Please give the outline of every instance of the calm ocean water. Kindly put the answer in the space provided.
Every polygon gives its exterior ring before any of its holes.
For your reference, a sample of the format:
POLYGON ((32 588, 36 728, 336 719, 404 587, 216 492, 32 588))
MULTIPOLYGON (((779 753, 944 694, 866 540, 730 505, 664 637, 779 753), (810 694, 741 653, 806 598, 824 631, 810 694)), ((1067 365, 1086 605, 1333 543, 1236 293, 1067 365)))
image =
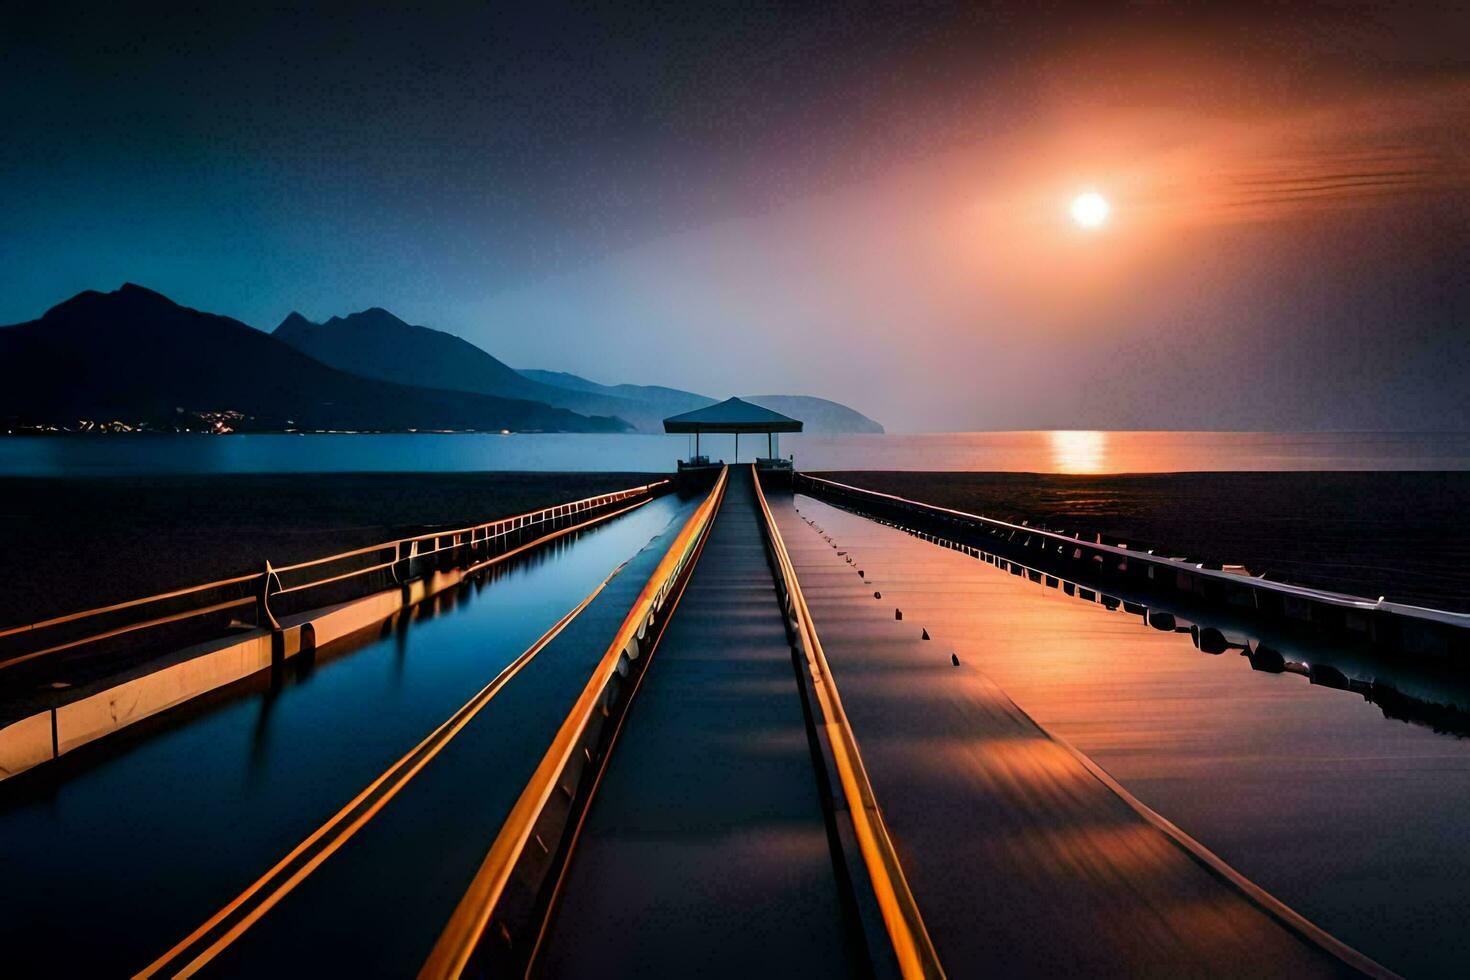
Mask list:
MULTIPOLYGON (((1266 470, 1470 470, 1470 433, 1322 433, 1023 431, 898 435, 789 435, 781 439, 780 454, 794 456, 797 466, 806 470, 841 469, 1103 473, 1266 470)), ((538 470, 547 471, 668 471, 689 449, 687 437, 658 435, 492 434, 386 434, 380 435, 77 436, 0 438, 0 475, 31 476, 186 473, 538 470)), ((712 458, 737 459, 733 437, 705 437, 700 448, 712 458)), ((765 450, 765 438, 743 437, 738 458, 748 460, 765 450)))

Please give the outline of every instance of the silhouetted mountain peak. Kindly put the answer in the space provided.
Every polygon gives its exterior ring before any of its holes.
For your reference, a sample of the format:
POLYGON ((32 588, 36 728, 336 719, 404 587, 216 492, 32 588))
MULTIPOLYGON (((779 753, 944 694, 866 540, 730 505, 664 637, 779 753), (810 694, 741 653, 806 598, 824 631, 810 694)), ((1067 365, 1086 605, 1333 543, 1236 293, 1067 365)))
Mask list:
POLYGON ((124 327, 132 329, 142 327, 161 328, 166 324, 175 324, 190 315, 204 316, 248 330, 247 326, 226 318, 202 313, 179 304, 159 292, 129 282, 110 292, 88 290, 81 292, 49 309, 37 322, 54 326, 67 322, 71 328, 103 334, 124 327))
POLYGON ((340 325, 350 328, 363 329, 385 329, 428 330, 432 328, 416 327, 382 307, 371 307, 361 311, 343 316, 334 316, 322 325, 329 327, 340 325))
POLYGON ((125 282, 112 294, 128 297, 161 301, 170 305, 178 305, 163 294, 131 282, 125 282))
MULTIPOLYGON (((376 306, 343 316, 334 316, 318 325, 288 317, 275 334, 301 351, 339 369, 378 379, 456 390, 474 391, 504 397, 537 398, 543 393, 491 355, 458 336, 432 328, 411 324, 385 309, 376 306)), ((554 388, 544 392, 555 397, 554 388)))
POLYGON ((85 290, 63 301, 48 309, 40 318, 41 322, 51 321, 65 316, 74 311, 91 308, 98 304, 99 299, 105 301, 109 294, 94 290, 85 290))
MULTIPOLYGON (((338 337, 351 342, 352 338, 360 339, 363 334, 370 334, 381 343, 391 340, 408 343, 426 333, 439 333, 428 328, 411 325, 384 308, 375 306, 343 316, 334 316, 320 323, 311 321, 294 310, 274 329, 273 334, 290 343, 298 342, 316 344, 327 342, 330 338, 338 337)), ((313 351, 314 356, 320 356, 320 352, 313 351)))
MULTIPOLYGON (((621 431, 627 424, 611 418, 592 418, 542 403, 361 376, 327 365, 296 345, 230 318, 184 307, 154 291, 129 283, 110 293, 85 291, 54 307, 40 319, 0 329, 0 418, 20 419, 36 425, 71 426, 95 419, 118 419, 164 428, 189 423, 190 414, 230 412, 240 425, 257 429, 279 428, 373 430, 456 429, 498 430, 507 428, 564 431, 621 431)), ((348 349, 382 351, 381 331, 338 330, 349 339, 348 349)), ((281 324, 311 338, 325 332, 296 313, 281 324)), ((390 351, 398 360, 413 359, 412 345, 394 344, 390 351)), ((381 311, 370 319, 384 324, 397 319, 381 311)))
POLYGON ((108 305, 131 311, 176 311, 188 309, 161 293, 130 282, 126 282, 109 294, 94 294, 108 305))
POLYGON ((313 329, 317 326, 297 311, 291 311, 271 333, 288 341, 290 337, 297 334, 301 331, 308 331, 313 329))

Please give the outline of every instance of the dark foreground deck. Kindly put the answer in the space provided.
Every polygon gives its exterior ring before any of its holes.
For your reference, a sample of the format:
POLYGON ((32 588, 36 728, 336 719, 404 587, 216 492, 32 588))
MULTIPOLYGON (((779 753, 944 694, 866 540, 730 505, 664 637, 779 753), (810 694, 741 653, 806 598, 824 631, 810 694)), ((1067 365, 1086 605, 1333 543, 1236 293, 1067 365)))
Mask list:
POLYGON ((850 976, 857 972, 836 881, 795 670, 766 555, 749 469, 733 471, 726 496, 700 560, 642 683, 580 836, 549 938, 544 963, 548 976, 750 976, 777 969, 806 976, 850 976))
POLYGON ((895 615, 894 601, 785 496, 767 498, 744 466, 699 501, 661 500, 539 554, 549 574, 466 579, 445 615, 418 614, 340 648, 324 647, 298 685, 238 697, 77 759, 0 792, 0 826, 36 844, 15 867, 15 889, 34 901, 0 926, 21 975, 59 972, 252 975, 285 971, 369 975, 770 976, 1320 976, 1383 971, 1281 905, 1129 796, 1098 767, 1036 724, 991 680, 895 615), (96 920, 107 942, 72 944, 68 922, 96 920), (250 735, 242 764, 223 752, 250 735))
MULTIPOLYGON (((876 803, 936 956, 920 969, 958 976, 1334 976, 1381 972, 1377 966, 1281 905, 1128 794, 1087 758, 1050 736, 972 665, 952 663, 950 649, 924 639, 849 557, 803 519, 787 494, 770 502, 858 745, 876 803)), ((858 875, 853 902, 832 885, 833 868, 854 864, 851 841, 824 832, 817 791, 827 785, 812 765, 791 648, 782 627, 764 535, 744 472, 731 481, 700 564, 647 672, 578 840, 537 965, 556 976, 661 974, 682 971, 706 975, 895 973, 899 963, 856 910, 873 884, 858 875), (867 927, 867 945, 848 939, 867 927)))
POLYGON ((1095 767, 1047 734, 970 663, 953 664, 951 647, 923 639, 918 623, 897 619, 894 598, 874 598, 885 587, 800 516, 787 496, 773 507, 838 683, 886 822, 904 859, 904 868, 944 967, 951 975, 1060 976, 1311 976, 1351 974, 1372 967, 1280 907, 1242 888, 1221 863, 1161 829, 1095 767))

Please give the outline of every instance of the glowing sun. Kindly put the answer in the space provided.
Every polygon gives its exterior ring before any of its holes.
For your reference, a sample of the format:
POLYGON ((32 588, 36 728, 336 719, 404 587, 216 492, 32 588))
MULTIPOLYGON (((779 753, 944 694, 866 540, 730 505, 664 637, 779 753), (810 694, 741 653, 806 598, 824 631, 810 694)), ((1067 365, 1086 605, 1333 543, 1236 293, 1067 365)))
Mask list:
POLYGON ((1111 209, 1107 200, 1098 193, 1089 191, 1076 196, 1071 203, 1070 212, 1073 219, 1079 226, 1089 229, 1098 228, 1107 221, 1111 209))

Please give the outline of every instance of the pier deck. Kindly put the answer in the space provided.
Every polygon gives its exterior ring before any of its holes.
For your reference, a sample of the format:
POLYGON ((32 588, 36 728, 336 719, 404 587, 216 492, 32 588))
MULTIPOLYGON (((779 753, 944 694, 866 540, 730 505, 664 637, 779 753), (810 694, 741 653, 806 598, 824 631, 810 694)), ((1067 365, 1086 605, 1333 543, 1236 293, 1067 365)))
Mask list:
POLYGON ((950 975, 1032 975, 1311 976, 1352 974, 1373 964, 1349 956, 1350 964, 1322 947, 1323 935, 1305 935, 1255 899, 1150 821, 1067 747, 1052 739, 973 666, 952 664, 949 648, 921 639, 919 624, 896 620, 894 602, 873 597, 884 586, 865 577, 793 508, 792 497, 772 497, 772 506, 842 695, 881 808, 941 961, 950 975))
POLYGON ((148 778, 148 761, 172 746, 171 774, 235 779, 228 767, 186 751, 220 722, 249 723, 248 702, 119 747, 116 760, 97 752, 0 802, 0 822, 53 846, 17 869, 34 900, 22 918, 46 943, 10 939, 23 973, 76 969, 248 975, 282 969, 439 977, 529 971, 540 975, 1079 976, 1321 976, 1384 972, 1270 897, 1133 798, 1090 760, 1046 732, 971 663, 952 664, 949 646, 920 639, 918 622, 895 618, 895 601, 801 513, 790 495, 763 495, 751 467, 733 467, 704 499, 609 522, 624 531, 600 554, 594 536, 569 542, 560 562, 596 561, 604 584, 567 612, 568 596, 517 605, 518 639, 485 658, 486 630, 503 630, 515 577, 491 583, 460 618, 428 618, 408 631, 410 658, 386 635, 355 657, 324 651, 316 680, 261 708, 237 813, 252 805, 246 834, 203 792, 162 799, 148 778), (81 891, 79 911, 109 924, 106 943, 68 948, 58 925, 81 891), (87 821, 89 852, 61 859, 70 836, 47 815, 56 798, 87 821), (162 894, 176 877, 189 887, 166 902, 127 903, 119 891, 143 882, 162 894), (296 694, 298 733, 270 767, 269 747, 296 694), (132 832, 161 810, 182 811, 145 851, 132 832), (381 680, 362 666, 387 668, 393 715, 376 718, 381 680), (125 883, 110 873, 108 844, 136 858, 125 883), (401 681, 444 677, 432 707, 401 681), (121 775, 133 791, 108 792, 121 775))
POLYGON ((802 710, 800 691, 767 560, 748 467, 735 468, 703 554, 642 682, 576 845, 542 963, 551 977, 800 974, 813 977, 854 975, 802 710))

